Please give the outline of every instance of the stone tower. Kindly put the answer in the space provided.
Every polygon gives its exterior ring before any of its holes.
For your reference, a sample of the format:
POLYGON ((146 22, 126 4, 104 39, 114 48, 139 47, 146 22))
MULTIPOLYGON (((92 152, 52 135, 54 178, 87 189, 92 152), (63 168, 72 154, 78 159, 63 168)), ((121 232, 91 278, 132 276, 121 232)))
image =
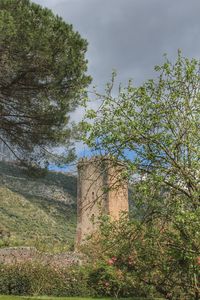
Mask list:
POLYGON ((85 239, 89 235, 97 229, 98 218, 103 214, 107 214, 111 216, 111 219, 115 220, 119 219, 121 212, 128 211, 128 185, 126 181, 121 179, 121 175, 124 170, 124 166, 120 163, 117 163, 107 157, 94 157, 90 159, 81 159, 78 164, 78 170, 77 213, 78 218, 77 223, 76 246, 80 245, 85 239))

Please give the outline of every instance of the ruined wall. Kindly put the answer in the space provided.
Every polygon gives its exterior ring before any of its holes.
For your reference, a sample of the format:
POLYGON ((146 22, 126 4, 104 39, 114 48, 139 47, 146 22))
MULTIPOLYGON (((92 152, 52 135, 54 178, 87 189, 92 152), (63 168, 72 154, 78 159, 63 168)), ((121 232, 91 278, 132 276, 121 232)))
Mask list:
POLYGON ((10 265, 30 262, 33 263, 38 263, 40 264, 58 268, 62 269, 63 268, 73 265, 81 265, 84 260, 84 257, 77 253, 73 253, 71 252, 65 253, 51 254, 39 252, 36 248, 32 247, 15 247, 11 248, 4 248, 0 249, 0 264, 10 265))
POLYGON ((121 175, 124 169, 124 165, 117 163, 117 164, 105 157, 94 157, 88 160, 84 159, 80 160, 78 164, 78 170, 77 213, 78 218, 77 223, 76 246, 80 245, 88 235, 92 234, 98 227, 98 218, 103 214, 109 214, 112 219, 118 219, 122 211, 128 211, 128 183, 121 179, 121 175))

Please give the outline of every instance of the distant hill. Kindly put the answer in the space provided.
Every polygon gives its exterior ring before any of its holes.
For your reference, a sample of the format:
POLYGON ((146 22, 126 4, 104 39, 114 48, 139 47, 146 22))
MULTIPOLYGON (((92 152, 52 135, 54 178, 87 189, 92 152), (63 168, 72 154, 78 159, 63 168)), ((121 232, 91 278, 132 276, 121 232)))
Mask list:
POLYGON ((68 174, 49 172, 44 176, 40 177, 29 177, 26 170, 13 163, 4 162, 0 162, 0 246, 11 246, 20 245, 35 246, 41 250, 61 250, 73 243, 76 226, 76 189, 77 181, 75 176, 68 174))
POLYGON ((5 144, 0 140, 0 161, 10 161, 15 160, 15 156, 13 154, 5 144))

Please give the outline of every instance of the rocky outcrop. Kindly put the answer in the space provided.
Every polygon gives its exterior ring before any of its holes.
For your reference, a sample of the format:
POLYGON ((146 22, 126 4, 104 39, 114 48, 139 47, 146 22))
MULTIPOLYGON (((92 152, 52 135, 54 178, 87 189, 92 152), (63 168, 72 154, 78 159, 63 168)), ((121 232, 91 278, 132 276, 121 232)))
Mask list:
POLYGON ((27 195, 39 197, 50 199, 58 201, 62 201, 66 203, 67 204, 73 204, 74 202, 74 198, 61 187, 60 187, 56 185, 52 185, 43 183, 33 180, 21 177, 17 177, 8 175, 2 175, 1 173, 0 180, 0 185, 4 186, 14 191, 27 195))

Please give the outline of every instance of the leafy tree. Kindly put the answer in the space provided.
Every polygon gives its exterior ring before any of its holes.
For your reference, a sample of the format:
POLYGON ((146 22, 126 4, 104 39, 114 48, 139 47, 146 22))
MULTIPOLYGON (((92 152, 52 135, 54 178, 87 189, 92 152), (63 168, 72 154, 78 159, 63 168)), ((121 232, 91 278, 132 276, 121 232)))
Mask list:
POLYGON ((189 201, 192 208, 197 208, 199 204, 199 180, 200 154, 199 150, 200 142, 199 134, 200 124, 200 63, 194 59, 190 60, 182 57, 180 52, 177 60, 174 65, 167 60, 162 66, 154 67, 159 73, 157 80, 149 80, 139 87, 133 87, 130 82, 127 88, 121 89, 117 97, 113 97, 111 92, 113 83, 109 85, 106 91, 106 95, 99 96, 103 102, 100 109, 96 112, 92 110, 88 111, 87 118, 96 120, 94 125, 83 122, 86 130, 86 142, 95 150, 110 154, 126 162, 130 172, 134 171, 141 175, 150 175, 155 178, 157 182, 163 183, 175 192, 184 196, 189 201))
MULTIPOLYGON (((158 74, 157 78, 149 80, 139 87, 134 87, 130 81, 126 88, 120 88, 118 96, 113 96, 114 76, 111 83, 107 87, 105 95, 97 95, 102 102, 101 106, 98 111, 89 110, 84 121, 82 122, 82 126, 85 131, 85 141, 95 151, 111 155, 115 158, 123 161, 127 167, 127 177, 132 180, 135 215, 140 221, 142 233, 142 225, 147 224, 152 228, 151 239, 156 242, 163 238, 158 236, 158 224, 162 223, 166 231, 165 236, 169 242, 168 251, 173 258, 170 268, 175 264, 180 276, 188 279, 188 285, 182 281, 185 291, 185 295, 189 295, 189 285, 194 287, 194 298, 199 299, 199 290, 195 266, 200 254, 200 216, 200 179, 199 175, 200 161, 200 62, 194 59, 184 58, 179 50, 176 62, 172 63, 166 58, 163 65, 154 67, 158 74)), ((162 272, 162 267, 157 264, 157 272, 162 272)), ((157 252, 157 258, 162 254, 157 252)), ((166 268, 170 267, 167 262, 166 268)), ((169 271, 167 276, 171 276, 169 271)))
POLYGON ((71 130, 69 124, 69 113, 75 109, 80 102, 81 96, 92 79, 86 75, 87 67, 87 62, 85 59, 85 54, 87 47, 87 43, 79 34, 73 30, 72 25, 66 24, 60 17, 56 16, 49 10, 33 3, 28 0, 2 0, 0 3, 0 140, 4 142, 20 158, 40 160, 46 151, 52 147, 64 144, 68 146, 69 156, 73 153, 70 150, 70 140, 71 130))
POLYGON ((82 124, 85 131, 85 142, 94 149, 103 153, 110 154, 126 163, 130 175, 135 173, 146 182, 150 180, 158 185, 162 186, 162 193, 167 190, 174 198, 184 200, 183 207, 185 205, 192 210, 198 209, 200 202, 199 194, 200 140, 199 136, 200 124, 200 63, 194 59, 190 60, 182 57, 180 51, 177 60, 175 64, 170 63, 167 59, 163 65, 155 68, 159 73, 157 80, 149 80, 139 87, 133 87, 129 82, 128 88, 120 89, 118 97, 112 97, 112 91, 113 81, 108 87, 104 96, 99 95, 102 101, 101 107, 97 112, 89 110, 86 117, 95 121, 93 125, 88 122, 83 121, 82 124))

